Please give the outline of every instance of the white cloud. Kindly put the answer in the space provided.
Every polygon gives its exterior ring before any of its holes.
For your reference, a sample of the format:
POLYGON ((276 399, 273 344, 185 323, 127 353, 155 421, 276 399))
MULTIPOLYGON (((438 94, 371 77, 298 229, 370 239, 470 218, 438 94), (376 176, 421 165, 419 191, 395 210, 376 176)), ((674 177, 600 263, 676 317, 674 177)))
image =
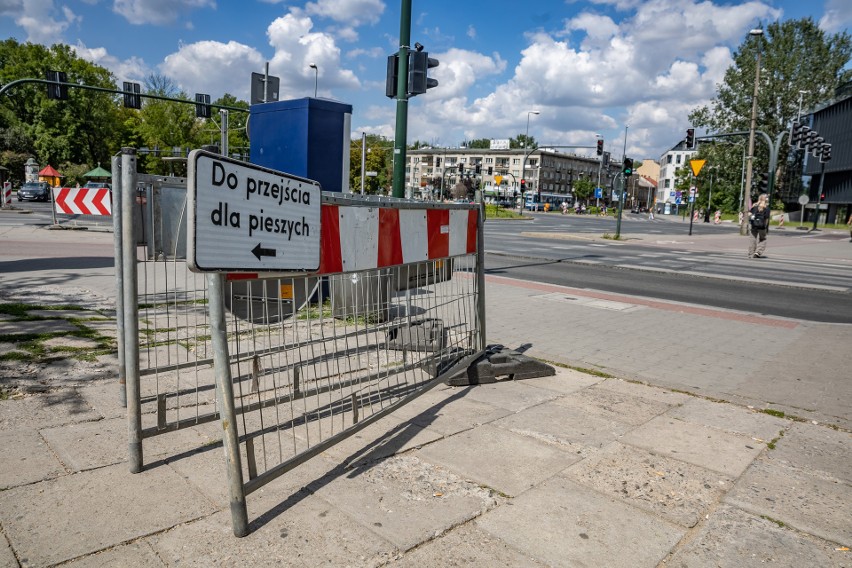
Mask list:
POLYGON ((304 6, 307 14, 331 19, 338 22, 344 22, 352 28, 366 24, 374 24, 379 21, 385 8, 385 2, 381 0, 318 0, 314 2, 309 2, 304 6))
POLYGON ((38 44, 51 45, 62 41, 62 36, 67 29, 79 19, 69 7, 57 7, 52 0, 28 0, 23 3, 5 0, 0 7, 0 13, 14 17, 17 25, 24 29, 27 34, 27 41, 38 44))
POLYGON ((133 24, 149 24, 160 25, 169 24, 175 21, 181 16, 195 9, 208 8, 216 8, 215 0, 114 0, 113 11, 122 16, 129 22, 133 24))
POLYGON ((830 33, 835 33, 845 31, 852 23, 852 4, 847 0, 826 0, 824 7, 825 13, 819 22, 820 28, 830 33))
POLYGON ((532 32, 511 77, 471 102, 470 94, 483 77, 471 73, 468 61, 477 61, 477 54, 468 52, 462 61, 453 61, 453 53, 444 54, 434 76, 442 83, 424 106, 425 116, 418 118, 416 136, 424 138, 421 132, 437 133, 449 120, 466 125, 466 134, 471 138, 513 136, 525 130, 528 109, 541 110, 541 114, 532 118, 530 134, 545 143, 592 145, 595 132, 603 132, 610 137, 623 136, 624 124, 629 124, 628 153, 633 155, 656 154, 686 128, 690 110, 711 100, 732 61, 731 52, 759 20, 770 21, 780 17, 781 11, 757 0, 738 4, 717 4, 704 0, 598 1, 593 3, 614 5, 629 16, 619 21, 590 9, 565 22, 564 30, 553 33, 532 32))
POLYGON ((270 70, 281 77, 281 98, 299 98, 310 94, 314 81, 314 70, 309 67, 310 63, 315 63, 318 68, 318 91, 320 96, 334 89, 343 89, 358 88, 361 83, 352 71, 341 67, 340 62, 340 51, 331 35, 325 33, 312 31, 313 25, 312 18, 293 12, 271 22, 267 30, 270 45, 274 48, 275 53, 270 62, 270 70))
POLYGON ((263 56, 253 48, 233 41, 226 43, 211 41, 203 41, 192 44, 182 45, 178 51, 166 57, 160 68, 162 73, 172 79, 184 90, 190 94, 194 92, 209 93, 214 100, 226 92, 246 100, 249 99, 250 80, 249 74, 252 70, 263 71, 263 56))
POLYGON ((96 48, 89 48, 80 41, 76 45, 71 46, 74 52, 81 58, 95 64, 106 68, 115 75, 119 83, 123 80, 138 82, 143 81, 145 77, 151 73, 151 69, 146 65, 142 59, 134 57, 123 61, 109 54, 106 49, 102 47, 96 48))

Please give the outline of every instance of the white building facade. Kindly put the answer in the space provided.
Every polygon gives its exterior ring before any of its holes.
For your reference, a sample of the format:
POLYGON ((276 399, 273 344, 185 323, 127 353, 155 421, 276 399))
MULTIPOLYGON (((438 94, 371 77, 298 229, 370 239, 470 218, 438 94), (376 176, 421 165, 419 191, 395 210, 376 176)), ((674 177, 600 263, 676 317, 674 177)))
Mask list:
POLYGON ((406 190, 414 197, 426 199, 438 199, 451 196, 451 188, 461 181, 468 179, 479 184, 487 197, 506 199, 514 198, 521 190, 522 183, 531 191, 572 195, 572 184, 579 179, 590 179, 597 185, 606 188, 610 186, 614 174, 618 172, 617 164, 606 164, 600 159, 559 152, 554 149, 541 148, 530 151, 523 149, 425 148, 407 151, 406 178, 406 190))

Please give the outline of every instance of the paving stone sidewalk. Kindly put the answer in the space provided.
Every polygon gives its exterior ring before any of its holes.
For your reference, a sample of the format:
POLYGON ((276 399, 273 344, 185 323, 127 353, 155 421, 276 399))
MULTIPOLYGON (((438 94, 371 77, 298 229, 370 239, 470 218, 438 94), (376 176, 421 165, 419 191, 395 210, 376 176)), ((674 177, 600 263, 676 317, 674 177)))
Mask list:
POLYGON ((49 391, 0 400, 0 566, 320 566, 759 566, 849 566, 852 529, 849 514, 851 480, 849 463, 850 433, 821 425, 784 419, 752 409, 633 382, 558 367, 557 376, 469 387, 440 387, 248 497, 252 533, 241 540, 232 536, 222 447, 213 427, 194 428, 145 441, 147 468, 138 475, 129 473, 125 454, 127 430, 114 378, 102 378, 52 386, 49 391), (369 454, 380 443, 383 452, 369 454))

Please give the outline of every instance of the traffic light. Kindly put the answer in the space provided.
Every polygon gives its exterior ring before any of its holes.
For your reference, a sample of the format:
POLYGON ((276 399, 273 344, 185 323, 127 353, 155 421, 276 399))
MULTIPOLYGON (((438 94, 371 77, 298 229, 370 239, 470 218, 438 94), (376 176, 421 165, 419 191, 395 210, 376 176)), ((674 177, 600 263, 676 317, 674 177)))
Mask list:
POLYGON ((430 88, 438 86, 438 81, 428 77, 428 69, 439 66, 439 62, 437 59, 429 58, 427 52, 420 51, 410 52, 409 59, 408 92, 409 96, 413 96, 425 93, 430 88))
POLYGON ((695 144, 694 135, 695 131, 692 127, 686 130, 686 136, 685 143, 686 149, 693 149, 695 144))
POLYGON ((828 143, 824 143, 822 146, 822 150, 820 158, 820 162, 827 162, 831 160, 831 149, 832 145, 828 143))
POLYGON ((629 176, 633 174, 633 159, 625 157, 623 161, 623 171, 622 169, 624 175, 629 176))
POLYGON ((824 140, 822 136, 815 136, 811 145, 809 149, 815 159, 820 156, 822 151, 822 147, 824 140))
POLYGON ((461 163, 460 162, 457 166, 459 176, 461 177, 463 175, 464 171, 464 165, 461 163))
POLYGON ((522 193, 526 191, 526 183, 525 179, 522 179, 521 182, 521 191, 522 193))
POLYGON ((390 98, 395 98, 397 95, 398 73, 398 67, 399 57, 397 52, 395 54, 388 56, 387 63, 386 88, 386 96, 390 98))
POLYGON ((211 118, 211 108, 210 106, 211 98, 209 94, 195 93, 195 112, 197 118, 211 118))
POLYGON ((480 175, 481 173, 481 166, 480 164, 476 164, 475 167, 475 173, 476 175, 480 175))
POLYGON ((816 140, 819 136, 817 132, 808 128, 805 139, 803 141, 803 146, 808 152, 815 144, 816 140))
POLYGON ((803 134, 803 129, 804 125, 797 121, 792 122, 789 144, 792 148, 798 146, 803 134))
POLYGON ((123 103, 126 108, 141 109, 141 104, 140 87, 139 83, 123 82, 123 103))
POLYGON ((596 151, 598 156, 602 156, 604 151, 604 141, 603 139, 599 139, 598 141, 597 139, 597 147, 596 151))
POLYGON ((768 184, 769 174, 766 172, 761 173, 761 178, 758 187, 760 193, 768 193, 768 184))
POLYGON ((493 175, 493 167, 491 166, 489 166, 487 172, 489 176, 493 175))
POLYGON ((45 74, 46 80, 57 84, 47 84, 47 95, 49 99, 64 100, 68 100, 68 87, 63 83, 67 83, 67 74, 62 71, 47 70, 45 74))

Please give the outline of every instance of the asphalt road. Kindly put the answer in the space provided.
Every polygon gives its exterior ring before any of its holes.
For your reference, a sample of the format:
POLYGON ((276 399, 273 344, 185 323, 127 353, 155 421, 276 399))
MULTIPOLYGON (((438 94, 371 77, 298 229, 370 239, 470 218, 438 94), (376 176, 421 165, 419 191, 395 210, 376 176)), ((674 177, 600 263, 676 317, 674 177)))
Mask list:
POLYGON ((790 228, 772 231, 768 259, 754 260, 746 258, 747 239, 738 240, 738 228, 733 225, 693 224, 693 236, 688 236, 688 224, 675 217, 651 222, 644 216, 626 216, 622 223, 622 241, 600 239, 604 233, 614 234, 615 219, 589 216, 540 214, 527 221, 494 221, 486 223, 486 266, 490 273, 548 283, 820 322, 852 323, 852 255, 827 258, 820 252, 828 246, 845 253, 846 233, 811 233, 790 228))
POLYGON ((589 265, 569 260, 551 260, 493 254, 486 254, 486 273, 545 283, 673 301, 825 323, 852 323, 852 295, 848 292, 713 278, 675 272, 656 272, 621 266, 589 265))

